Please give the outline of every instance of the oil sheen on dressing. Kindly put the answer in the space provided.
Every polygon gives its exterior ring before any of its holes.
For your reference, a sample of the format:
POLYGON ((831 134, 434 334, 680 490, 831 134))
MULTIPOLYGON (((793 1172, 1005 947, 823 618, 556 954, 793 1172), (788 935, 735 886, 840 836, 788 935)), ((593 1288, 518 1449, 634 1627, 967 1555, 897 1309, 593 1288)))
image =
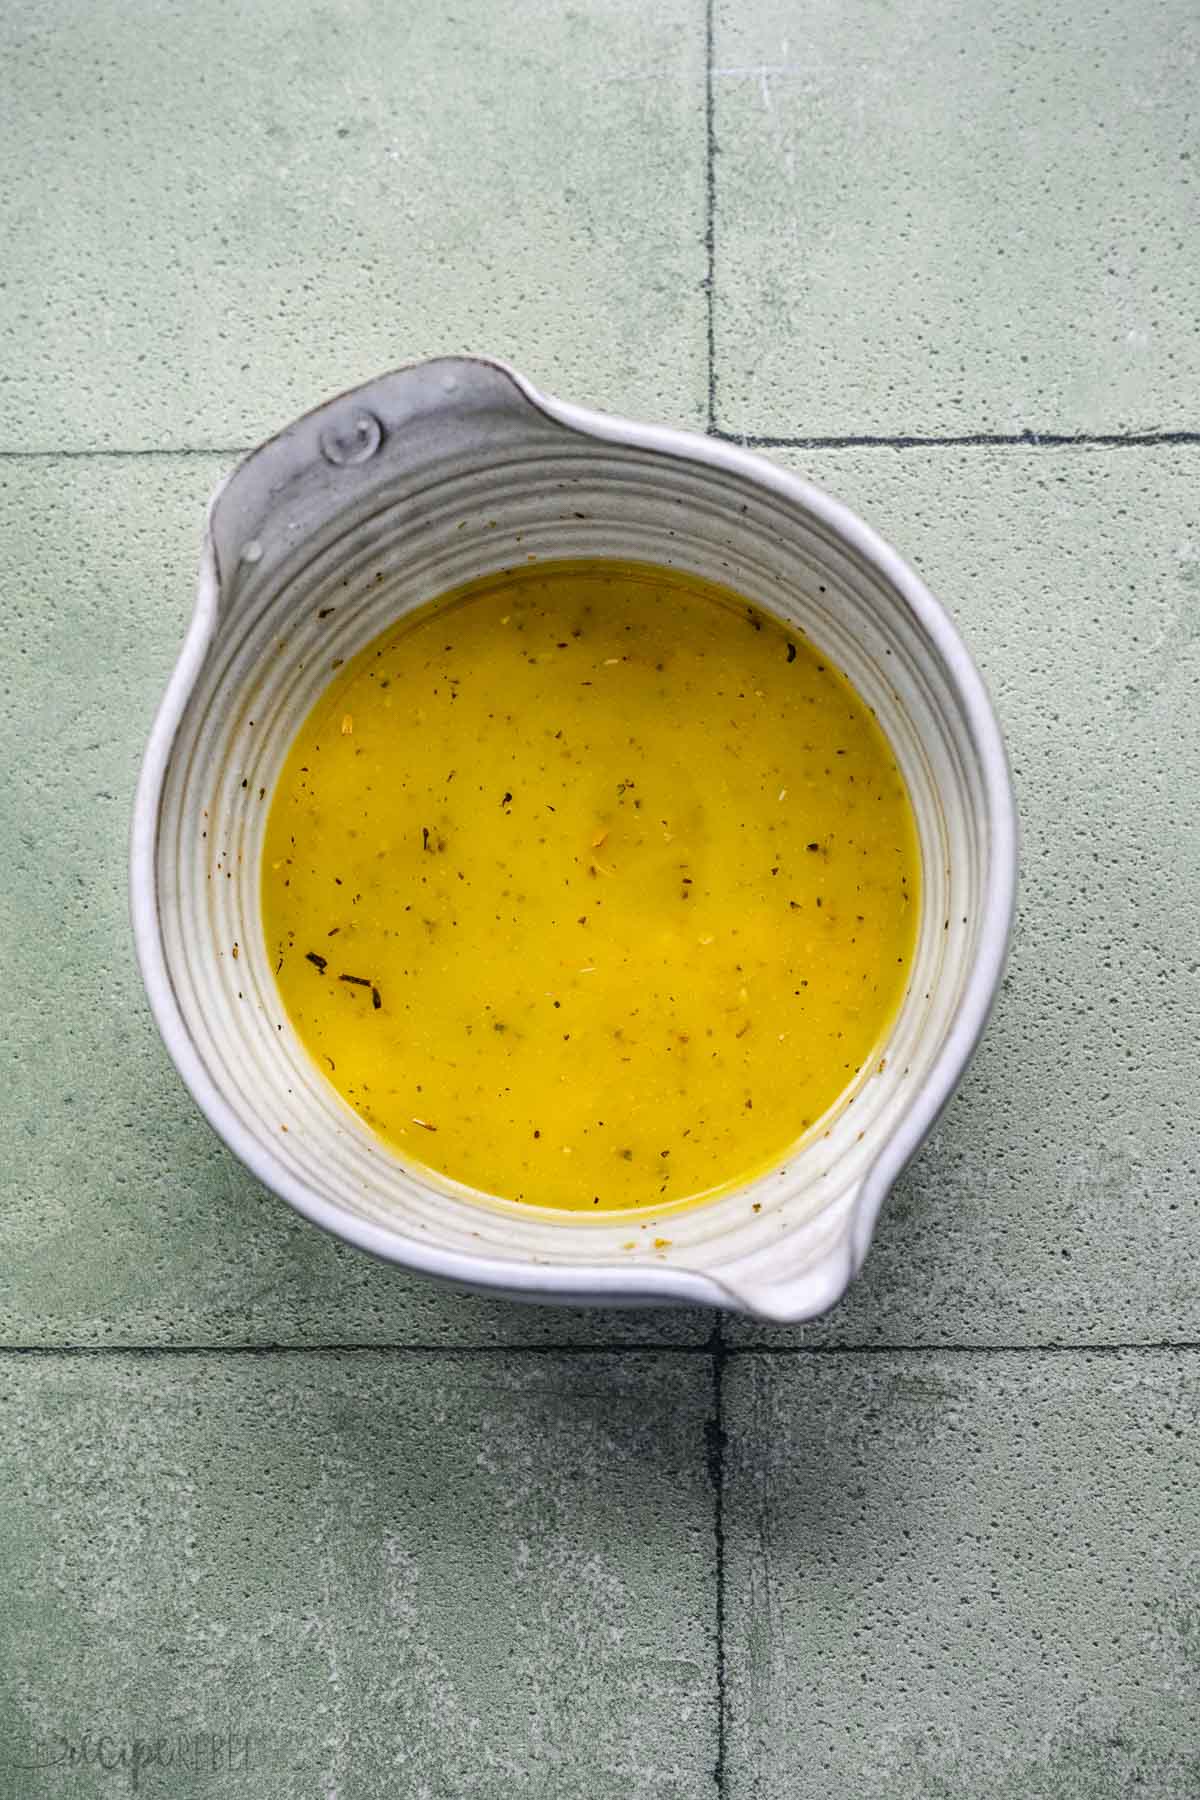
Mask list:
POLYGON ((477 581, 404 618, 337 673, 296 736, 270 804, 262 877, 263 929, 287 1013, 316 1063, 346 1102, 406 1159, 508 1200, 593 1213, 695 1200, 767 1171, 821 1120, 877 1052, 906 987, 919 909, 917 843, 909 799, 885 734, 845 679, 809 642, 727 590, 650 566, 598 560, 529 566, 477 581))

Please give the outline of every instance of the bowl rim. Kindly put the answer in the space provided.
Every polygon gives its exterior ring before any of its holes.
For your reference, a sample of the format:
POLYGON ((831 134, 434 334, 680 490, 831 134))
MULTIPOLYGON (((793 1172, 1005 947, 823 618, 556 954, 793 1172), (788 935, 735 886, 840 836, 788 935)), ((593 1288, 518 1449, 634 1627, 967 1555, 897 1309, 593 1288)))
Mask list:
MULTIPOLYGON (((665 1261, 622 1268, 592 1263, 510 1260, 430 1247, 344 1209, 288 1170, 243 1125, 212 1078, 191 1037, 170 979, 160 926, 157 851, 162 794, 180 724, 218 626, 219 594, 212 535, 213 511, 230 477, 223 477, 208 502, 195 607, 181 650, 154 718, 137 783, 130 837, 130 908, 136 952, 151 1011, 171 1059, 210 1125, 254 1176, 311 1222, 386 1261, 455 1285, 548 1303, 698 1304, 794 1323, 826 1310, 838 1300, 866 1256, 882 1202, 952 1095, 988 1020, 1003 976, 1015 906, 1018 852, 1017 814, 1008 757, 990 695, 963 639, 944 607, 896 550, 845 504, 799 475, 738 444, 682 428, 644 423, 580 406, 545 393, 500 358, 479 355, 426 359, 401 365, 376 381, 442 362, 480 365, 503 375, 530 406, 549 420, 583 437, 692 461, 738 477, 816 516, 896 590, 931 641, 962 707, 983 787, 988 858, 976 944, 956 1013, 938 1056, 860 1182, 849 1224, 849 1255, 836 1249, 774 1291, 763 1310, 724 1284, 718 1272, 675 1267, 665 1261)), ((238 468, 285 434, 277 431, 239 461, 238 468)))

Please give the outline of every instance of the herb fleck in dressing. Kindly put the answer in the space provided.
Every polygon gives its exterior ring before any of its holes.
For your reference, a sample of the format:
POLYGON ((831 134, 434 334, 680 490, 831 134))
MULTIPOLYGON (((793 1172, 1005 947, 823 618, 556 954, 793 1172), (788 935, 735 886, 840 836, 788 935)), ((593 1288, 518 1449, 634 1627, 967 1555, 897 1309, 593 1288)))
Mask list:
POLYGON ((530 567, 479 580, 401 621, 340 670, 297 734, 271 802, 263 864, 263 928, 287 1011, 317 1065, 349 1104, 406 1158, 508 1200, 594 1213, 695 1200, 767 1170, 821 1119, 874 1054, 904 994, 919 904, 917 843, 909 799, 885 735, 845 679, 810 643, 724 589, 643 565, 596 561, 530 567))

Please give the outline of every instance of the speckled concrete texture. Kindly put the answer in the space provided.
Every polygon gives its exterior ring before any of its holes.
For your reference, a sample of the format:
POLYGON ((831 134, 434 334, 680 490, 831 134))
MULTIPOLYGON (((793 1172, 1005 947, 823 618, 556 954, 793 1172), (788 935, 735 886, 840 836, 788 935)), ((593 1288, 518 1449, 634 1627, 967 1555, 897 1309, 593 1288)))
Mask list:
MULTIPOLYGON (((1177 448, 854 450, 789 454, 791 463, 856 506, 910 558, 957 617, 991 685, 1010 746, 1022 828, 1023 873, 1011 962, 992 1022, 963 1087, 888 1203, 864 1274, 832 1316, 794 1336, 805 1342, 986 1344, 1148 1342, 1200 1339, 1200 1089, 1193 1050, 1200 1038, 1200 829, 1192 796, 1200 792, 1200 446, 1177 448)), ((738 1320, 727 1327, 734 1341, 784 1341, 784 1334, 738 1320)))
POLYGON ((728 1795, 745 1800, 1120 1800, 1143 1793, 1159 1800, 1191 1800, 1200 1790, 1197 1694, 1200 1681, 1200 1355, 1146 1352, 1105 1355, 839 1355, 737 1359, 725 1377, 732 1426, 724 1516, 728 1795))
POLYGON ((15 0, 0 11, 0 58, 7 92, 0 113, 0 235, 7 246, 0 296, 0 448, 241 446, 256 441, 323 397, 413 357, 463 350, 505 352, 532 377, 581 399, 699 423, 704 413, 704 15, 691 0, 615 0, 567 9, 549 0, 499 11, 487 0, 453 6, 349 0, 291 7, 270 0, 79 5, 76 0, 15 0))
POLYGON ((1200 222, 1200 158, 1194 124, 1194 76, 1200 49, 1200 17, 1190 0, 1165 0, 1150 8, 1092 0, 1066 8, 1014 0, 983 8, 942 0, 913 4, 715 0, 717 419, 730 430, 788 435, 1138 431, 1195 426, 1200 340, 1188 322, 1200 315, 1200 276, 1192 249, 1200 222))
POLYGON ((85 1800, 130 1789, 95 1763, 66 1766, 68 1748, 106 1735, 110 1763, 124 1745, 233 1734, 220 1771, 200 1776, 167 1759, 143 1771, 144 1793, 284 1800, 460 1800, 691 1800, 709 1788, 716 1749, 713 1503, 703 1453, 711 1384, 706 1358, 427 1356, 367 1352, 359 1355, 0 1358, 0 1478, 5 1496, 5 1606, 0 1618, 0 1788, 7 1800, 85 1800))

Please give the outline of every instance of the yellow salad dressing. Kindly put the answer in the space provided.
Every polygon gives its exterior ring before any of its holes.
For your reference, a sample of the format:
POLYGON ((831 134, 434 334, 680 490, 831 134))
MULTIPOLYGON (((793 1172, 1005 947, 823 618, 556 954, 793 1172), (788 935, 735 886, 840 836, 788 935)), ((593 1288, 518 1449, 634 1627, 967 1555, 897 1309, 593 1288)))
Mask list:
POLYGON ((271 802, 261 878, 264 931, 286 1009, 305 1046, 342 1098, 405 1158, 509 1201, 590 1212, 668 1205, 726 1188, 779 1163, 872 1059, 904 993, 918 920, 918 852, 909 798, 884 733, 847 681, 810 643, 728 591, 651 566, 595 560, 524 567, 479 580, 402 620, 338 672, 296 735, 271 802))

